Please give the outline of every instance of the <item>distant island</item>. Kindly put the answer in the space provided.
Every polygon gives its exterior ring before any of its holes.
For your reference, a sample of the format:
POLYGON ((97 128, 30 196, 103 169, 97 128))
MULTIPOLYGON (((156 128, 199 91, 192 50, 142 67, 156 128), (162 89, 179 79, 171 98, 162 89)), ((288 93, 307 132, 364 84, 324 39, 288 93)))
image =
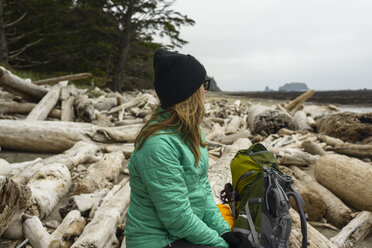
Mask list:
MULTIPOLYGON (((308 91, 309 89, 305 83, 297 82, 290 82, 292 83, 287 83, 284 85, 278 88, 278 91, 282 92, 297 91, 308 91)), ((266 86, 264 91, 267 92, 275 91, 266 86)))

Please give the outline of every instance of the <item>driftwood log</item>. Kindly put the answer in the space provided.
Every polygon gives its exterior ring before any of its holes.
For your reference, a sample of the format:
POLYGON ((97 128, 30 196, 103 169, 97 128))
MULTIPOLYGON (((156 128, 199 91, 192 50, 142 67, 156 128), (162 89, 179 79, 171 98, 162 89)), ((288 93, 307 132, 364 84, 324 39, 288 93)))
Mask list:
POLYGON ((297 106, 301 105, 315 93, 315 90, 310 90, 302 94, 292 101, 285 106, 285 109, 289 112, 290 112, 296 108, 297 106))
POLYGON ((68 85, 70 86, 64 87, 61 90, 61 121, 74 121, 74 109, 73 105, 74 99, 74 95, 76 94, 75 89, 72 85, 68 85))
POLYGON ((294 125, 293 120, 291 116, 283 112, 270 107, 265 106, 261 105, 254 105, 249 108, 248 117, 248 126, 252 133, 253 134, 261 134, 263 131, 267 134, 275 133, 282 128, 294 129, 294 125))
POLYGON ((347 225, 340 231, 337 235, 330 239, 332 243, 334 243, 338 248, 342 248, 353 247, 355 243, 359 241, 364 239, 372 230, 372 212, 366 211, 362 211, 347 225))
POLYGON ((303 111, 298 111, 294 114, 293 119, 296 131, 297 130, 303 130, 312 131, 312 127, 308 124, 308 120, 305 112, 303 111))
POLYGON ((46 79, 35 81, 34 80, 33 84, 38 85, 48 84, 57 83, 61 81, 65 81, 81 79, 88 78, 92 76, 92 74, 90 73, 78 73, 80 74, 75 74, 69 75, 53 78, 46 79))
POLYGON ((220 191, 224 189, 225 184, 232 181, 230 170, 230 163, 233 158, 238 150, 244 149, 248 149, 251 144, 252 144, 250 140, 246 138, 240 138, 231 145, 226 146, 226 148, 221 158, 214 165, 209 167, 209 179, 212 191, 213 196, 216 203, 221 203, 220 196, 220 191))
MULTIPOLYGON (((35 103, 20 103, 13 101, 10 101, 6 102, 0 102, 0 113, 7 114, 29 114, 33 108, 38 105, 35 103)), ((49 117, 56 118, 61 118, 61 110, 55 108, 49 113, 49 117)))
POLYGON ((127 126, 111 127, 102 127, 87 123, 64 122, 46 121, 26 121, 0 120, 0 146, 7 149, 40 152, 62 152, 70 148, 79 141, 95 142, 102 143, 127 142, 133 142, 143 124, 139 124, 127 126))
POLYGON ((314 172, 316 180, 329 189, 340 198, 356 209, 361 211, 364 210, 372 211, 372 169, 371 165, 355 158, 350 158, 343 155, 333 154, 335 155, 325 155, 319 158, 316 163, 314 172))
POLYGON ((95 212, 94 217, 90 223, 85 227, 83 232, 75 243, 71 246, 72 248, 97 247, 110 247, 113 245, 120 245, 116 237, 116 231, 117 225, 123 222, 125 217, 126 209, 128 208, 130 199, 130 188, 127 178, 122 180, 120 184, 114 186, 112 190, 107 194, 101 205, 95 212))
POLYGON ((288 148, 284 147, 277 150, 275 153, 277 156, 279 163, 283 165, 292 165, 303 166, 307 166, 314 163, 318 158, 318 156, 315 156, 309 153, 308 153, 296 148, 288 148))
POLYGON ((224 129, 225 135, 226 135, 238 133, 239 130, 241 125, 242 125, 242 119, 238 116, 232 116, 230 121, 226 126, 225 131, 224 129))
POLYGON ((26 100, 29 100, 38 102, 48 91, 48 90, 42 87, 36 85, 17 76, 11 73, 11 72, 0 66, 0 86, 1 86, 6 90, 16 95, 20 96, 26 100))
POLYGON ((26 219, 23 223, 23 232, 26 238, 28 238, 30 243, 32 247, 43 248, 48 248, 49 245, 51 241, 51 237, 49 233, 46 231, 41 222, 39 218, 35 216, 26 219))
POLYGON ((340 154, 344 154, 344 155, 356 157, 361 158, 372 158, 372 144, 353 144, 345 142, 344 144, 335 146, 335 147, 331 149, 340 154))
POLYGON ((123 162, 125 158, 124 153, 119 151, 120 152, 115 152, 104 154, 103 158, 94 164, 91 165, 86 172, 83 179, 79 182, 73 192, 74 195, 78 195, 84 193, 91 193, 99 189, 107 187, 112 187, 113 184, 116 184, 121 170, 123 162))
POLYGON ((315 180, 308 174, 295 166, 290 166, 290 168, 294 173, 297 179, 308 186, 308 188, 312 189, 313 191, 318 193, 322 198, 326 205, 325 217, 329 222, 338 227, 342 227, 351 219, 352 210, 348 207, 337 197, 330 191, 315 180))
POLYGON ((86 95, 80 95, 75 97, 74 102, 75 107, 76 111, 77 117, 80 121, 87 122, 91 122, 96 119, 95 112, 94 114, 94 109, 93 100, 87 97, 89 96, 86 95))
POLYGON ((341 140, 353 143, 360 141, 368 137, 372 137, 372 113, 362 113, 345 112, 341 113, 337 113, 329 115, 323 117, 317 121, 318 133, 322 133, 327 135, 341 139, 341 140))
POLYGON ((0 176, 0 211, 1 209, 0 216, 0 237, 7 228, 10 223, 14 222, 31 203, 31 191, 29 187, 15 183, 10 179, 4 176, 0 176))
POLYGON ((66 81, 65 81, 52 87, 49 91, 41 100, 38 105, 33 108, 26 118, 27 121, 45 120, 49 114, 52 109, 54 108, 57 103, 59 99, 62 86, 66 86, 68 82, 66 81))

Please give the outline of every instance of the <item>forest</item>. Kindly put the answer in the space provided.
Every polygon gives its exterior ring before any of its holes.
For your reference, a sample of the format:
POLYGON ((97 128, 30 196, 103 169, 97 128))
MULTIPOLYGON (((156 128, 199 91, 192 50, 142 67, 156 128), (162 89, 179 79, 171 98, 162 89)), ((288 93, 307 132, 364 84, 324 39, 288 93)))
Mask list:
MULTIPOLYGON (((163 0, 30 0, 7 1, 0 0, 0 64, 19 75, 30 77, 32 81, 54 76, 85 72, 92 73, 95 86, 104 87, 117 91, 148 88, 152 88, 152 54, 157 48, 162 47, 176 49, 187 43, 180 35, 180 26, 195 25, 194 20, 172 8, 175 1, 163 0)), ((82 81, 82 85, 91 83, 82 81)))

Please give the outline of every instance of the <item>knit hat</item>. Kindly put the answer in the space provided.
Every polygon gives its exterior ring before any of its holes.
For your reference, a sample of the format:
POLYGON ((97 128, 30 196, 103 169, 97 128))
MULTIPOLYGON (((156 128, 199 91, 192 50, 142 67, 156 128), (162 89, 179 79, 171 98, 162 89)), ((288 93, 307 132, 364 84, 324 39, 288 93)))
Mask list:
POLYGON ((160 100, 161 106, 165 108, 186 100, 189 97, 201 87, 206 75, 206 71, 203 65, 190 55, 186 55, 175 52, 167 51, 159 48, 154 55, 154 88, 160 100))

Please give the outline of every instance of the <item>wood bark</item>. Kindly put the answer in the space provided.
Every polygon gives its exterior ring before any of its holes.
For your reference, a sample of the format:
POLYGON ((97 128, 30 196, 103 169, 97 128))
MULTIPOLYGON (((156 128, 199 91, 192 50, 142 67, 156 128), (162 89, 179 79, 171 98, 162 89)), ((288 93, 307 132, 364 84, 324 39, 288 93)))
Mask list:
POLYGON ((324 155, 316 162, 314 174, 317 181, 318 181, 351 206, 360 211, 365 210, 372 211, 372 169, 371 165, 358 159, 336 154, 329 155, 324 155))
POLYGON ((344 155, 356 157, 361 158, 372 158, 372 144, 353 144, 345 142, 344 144, 335 146, 332 150, 340 154, 344 154, 344 155))
POLYGON ((84 193, 91 193, 95 191, 106 187, 110 187, 117 182, 123 162, 125 158, 123 152, 112 152, 114 153, 105 154, 103 158, 99 161, 89 167, 85 174, 83 179, 79 182, 73 192, 74 195, 78 195, 84 193))
POLYGON ((249 108, 248 117, 248 126, 252 133, 253 134, 260 134, 265 131, 268 134, 275 133, 281 129, 281 128, 285 128, 294 129, 294 125, 292 117, 285 113, 270 107, 259 105, 254 105, 249 108))
POLYGON ((339 248, 353 247, 355 243, 359 241, 364 239, 372 230, 372 212, 366 211, 362 211, 352 220, 351 220, 349 224, 344 227, 337 235, 330 239, 332 243, 333 243, 339 248))
POLYGON ((74 121, 74 109, 73 105, 74 101, 75 89, 72 85, 68 85, 70 86, 64 87, 61 90, 61 102, 62 100, 61 107, 61 121, 65 121, 69 122, 70 121, 74 121))
POLYGON ((220 199, 220 193, 224 188, 225 184, 232 181, 230 170, 230 163, 237 151, 243 149, 247 149, 252 144, 250 140, 246 138, 241 138, 237 140, 231 145, 228 145, 223 153, 222 157, 212 166, 209 169, 209 179, 212 191, 212 194, 216 203, 222 203, 220 199))
POLYGON ((27 100, 38 101, 48 92, 48 90, 39 86, 33 84, 11 73, 11 72, 0 66, 0 84, 4 89, 22 97, 27 100))
MULTIPOLYGON (((0 102, 0 113, 7 114, 27 114, 38 104, 32 103, 20 103, 13 101, 9 102, 0 102)), ((49 117, 56 118, 58 118, 58 120, 61 116, 61 110, 55 108, 49 113, 49 117)))
POLYGON ((25 220, 23 224, 23 231, 26 237, 28 238, 31 245, 36 248, 48 248, 49 245, 51 241, 51 237, 49 233, 46 231, 41 222, 39 218, 35 216, 32 216, 32 217, 25 220))
POLYGON ((342 227, 351 219, 352 210, 347 206, 336 196, 330 191, 315 180, 308 174, 295 166, 290 166, 290 169, 294 172, 296 176, 300 181, 304 183, 311 189, 319 194, 322 198, 326 205, 325 218, 332 224, 338 227, 342 227))
POLYGON ((92 76, 92 74, 90 73, 78 73, 80 74, 75 74, 69 75, 53 78, 46 79, 35 81, 34 80, 33 84, 38 85, 48 84, 57 83, 63 81, 70 81, 80 79, 88 78, 92 76))
POLYGON ((108 247, 113 244, 120 245, 115 235, 117 226, 119 223, 123 222, 125 216, 124 214, 129 205, 130 197, 130 189, 128 179, 124 179, 121 183, 117 185, 111 190, 112 194, 108 193, 111 196, 106 196, 100 207, 96 211, 92 220, 84 229, 78 240, 72 245, 72 248, 95 247, 108 247))
POLYGON ((285 109, 289 112, 296 108, 297 106, 302 104, 308 99, 315 93, 315 90, 310 90, 302 94, 285 106, 285 109))
MULTIPOLYGON (((308 216, 308 220, 317 220, 321 218, 325 214, 326 210, 326 204, 323 199, 323 198, 319 193, 308 186, 307 183, 303 182, 301 179, 297 178, 293 171, 287 167, 281 166, 281 170, 286 174, 292 177, 294 181, 294 185, 302 197, 305 203, 304 207, 304 211, 308 216)), ((291 208, 292 207, 298 211, 297 205, 291 196, 290 201, 291 208)))
MULTIPOLYGON (((337 248, 334 244, 318 231, 313 227, 309 224, 307 224, 308 238, 309 245, 308 248, 337 248)), ((291 248, 302 248, 302 239, 301 226, 300 228, 301 223, 299 215, 295 210, 291 208, 290 210, 290 214, 292 218, 293 223, 289 241, 290 245, 291 248)))
POLYGON ((28 151, 41 152, 62 152, 70 148, 76 143, 80 141, 104 143, 125 142, 133 142, 143 124, 132 125, 128 126, 110 127, 102 127, 87 123, 64 122, 44 121, 26 121, 0 120, 0 146, 7 149, 28 151), (39 139, 41 135, 43 138, 39 139))
POLYGON ((317 121, 317 128, 318 133, 326 134, 327 135, 338 138, 344 141, 354 143, 358 141, 361 141, 366 138, 372 136, 372 113, 361 113, 345 112, 328 115, 323 117, 317 121))
POLYGON ((44 96, 37 106, 35 106, 25 119, 28 121, 45 120, 49 114, 52 109, 54 108, 58 101, 59 100, 62 84, 58 84, 58 85, 53 86, 51 90, 44 96))
POLYGON ((4 176, 0 176, 0 211, 1 209, 0 216, 0 237, 8 227, 8 225, 16 220, 21 214, 31 203, 31 189, 27 186, 21 185, 16 183, 12 180, 4 176))

